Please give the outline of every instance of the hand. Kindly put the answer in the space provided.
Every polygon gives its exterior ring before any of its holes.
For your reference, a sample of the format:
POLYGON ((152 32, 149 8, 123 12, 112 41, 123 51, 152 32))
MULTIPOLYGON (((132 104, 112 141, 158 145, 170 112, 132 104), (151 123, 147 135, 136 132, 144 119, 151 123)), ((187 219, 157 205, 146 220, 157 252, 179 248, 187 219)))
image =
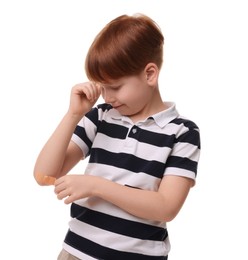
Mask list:
POLYGON ((71 93, 70 104, 69 111, 72 115, 81 117, 85 115, 86 113, 90 111, 90 110, 96 102, 99 97, 101 93, 101 88, 99 85, 92 82, 84 82, 86 83, 81 83, 76 85, 72 88, 71 93))
POLYGON ((92 194, 93 188, 96 183, 96 181, 99 177, 87 175, 66 175, 56 180, 54 184, 55 186, 55 194, 57 194, 57 198, 60 200, 66 198, 64 201, 65 204, 69 204, 75 201, 76 200, 92 196, 92 194))

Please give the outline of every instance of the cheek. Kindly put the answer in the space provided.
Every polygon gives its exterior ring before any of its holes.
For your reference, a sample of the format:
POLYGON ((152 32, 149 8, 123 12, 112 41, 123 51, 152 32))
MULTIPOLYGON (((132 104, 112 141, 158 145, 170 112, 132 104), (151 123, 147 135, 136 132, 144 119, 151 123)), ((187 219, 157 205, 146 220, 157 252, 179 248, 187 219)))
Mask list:
POLYGON ((124 91, 118 95, 118 100, 122 103, 129 104, 133 106, 137 101, 137 96, 135 95, 138 95, 134 92, 129 90, 125 90, 127 91, 124 91))
POLYGON ((143 93, 137 92, 132 92, 134 93, 130 93, 129 97, 126 99, 126 103, 127 103, 129 108, 132 109, 133 113, 134 111, 135 113, 143 108, 145 103, 146 103, 147 99, 146 95, 142 92, 143 93))

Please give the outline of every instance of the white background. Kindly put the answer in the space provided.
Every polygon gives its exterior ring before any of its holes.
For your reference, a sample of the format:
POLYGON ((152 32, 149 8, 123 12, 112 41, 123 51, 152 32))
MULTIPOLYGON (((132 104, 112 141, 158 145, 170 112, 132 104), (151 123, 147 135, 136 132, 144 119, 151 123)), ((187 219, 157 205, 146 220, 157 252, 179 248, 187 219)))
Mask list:
MULTIPOLYGON (((0 180, 1 210, 0 219, 1 231, 1 255, 8 259, 21 259, 52 260, 56 258, 62 244, 69 219, 69 207, 57 200, 52 187, 41 187, 36 184, 32 175, 33 167, 39 151, 58 123, 68 107, 70 90, 73 85, 86 80, 84 72, 84 57, 93 38, 106 23, 122 14, 145 13, 154 19, 160 26, 165 36, 165 60, 160 79, 160 89, 164 99, 176 102, 179 112, 196 122, 201 129, 202 149, 196 186, 192 190, 183 208, 175 220, 168 224, 172 247, 169 260, 248 259, 247 244, 248 225, 247 202, 248 197, 247 186, 247 107, 246 103, 248 80, 248 32, 247 27, 248 21, 246 1, 212 0, 205 1, 195 0, 154 1, 138 0, 81 1, 49 0, 38 1, 18 0, 0 1, 0 144, 1 176, 0 180)), ((77 173, 84 172, 85 162, 73 170, 77 173)))

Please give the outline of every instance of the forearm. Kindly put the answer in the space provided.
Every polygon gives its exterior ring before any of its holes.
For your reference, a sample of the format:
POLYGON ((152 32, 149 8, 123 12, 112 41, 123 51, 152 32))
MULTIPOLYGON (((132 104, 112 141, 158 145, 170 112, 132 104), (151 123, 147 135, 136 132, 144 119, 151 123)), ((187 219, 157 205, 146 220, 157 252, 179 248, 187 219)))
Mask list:
POLYGON ((74 117, 67 113, 62 120, 44 146, 41 151, 37 159, 34 169, 34 176, 36 177, 37 174, 52 176, 56 178, 60 172, 63 165, 66 152, 74 130, 79 120, 78 118, 74 117))
POLYGON ((143 190, 132 188, 115 183, 105 179, 100 179, 96 183, 93 191, 93 195, 100 197, 105 200, 121 208, 131 214, 141 218, 158 221, 163 221, 167 222, 174 218, 174 213, 170 205, 169 201, 163 196, 159 192, 143 190))
POLYGON ((156 221, 169 222, 177 215, 183 205, 188 193, 194 182, 192 179, 179 176, 165 176, 161 181, 158 191, 152 191, 133 188, 116 183, 102 177, 82 174, 84 175, 67 175, 60 178, 55 181, 55 192, 57 195, 58 199, 65 199, 64 203, 68 204, 79 199, 90 197, 98 197, 113 204, 127 212, 137 217, 156 221))

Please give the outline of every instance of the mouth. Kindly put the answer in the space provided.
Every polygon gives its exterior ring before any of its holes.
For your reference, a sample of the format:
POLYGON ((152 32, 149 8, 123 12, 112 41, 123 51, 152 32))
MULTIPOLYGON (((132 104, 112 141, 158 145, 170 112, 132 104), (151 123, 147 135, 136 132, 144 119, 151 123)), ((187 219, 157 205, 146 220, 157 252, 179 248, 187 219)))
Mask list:
POLYGON ((114 109, 117 109, 121 107, 123 105, 116 105, 118 106, 113 106, 114 109))

